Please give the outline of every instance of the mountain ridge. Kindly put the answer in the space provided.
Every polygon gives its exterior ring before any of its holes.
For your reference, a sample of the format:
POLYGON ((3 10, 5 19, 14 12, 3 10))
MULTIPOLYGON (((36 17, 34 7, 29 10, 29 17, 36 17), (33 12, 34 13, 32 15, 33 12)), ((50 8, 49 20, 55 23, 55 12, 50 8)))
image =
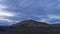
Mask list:
POLYGON ((28 26, 28 25, 32 26, 37 25, 49 25, 47 23, 35 21, 36 20, 26 20, 22 21, 12 25, 10 26, 22 26, 20 25, 28 26))

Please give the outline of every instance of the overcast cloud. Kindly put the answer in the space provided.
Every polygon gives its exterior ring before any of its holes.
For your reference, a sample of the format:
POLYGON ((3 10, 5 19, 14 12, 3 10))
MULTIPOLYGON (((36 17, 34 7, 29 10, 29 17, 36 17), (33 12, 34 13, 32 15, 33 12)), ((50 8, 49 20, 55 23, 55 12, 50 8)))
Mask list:
MULTIPOLYGON (((29 20, 29 16, 30 18, 31 19, 36 20, 44 22, 47 22, 53 24, 51 23, 56 23, 60 22, 59 19, 60 21, 60 0, 0 0, 0 17, 4 17, 5 18, 0 18, 0 21, 1 19, 2 23, 5 22, 6 20, 6 23, 10 24, 12 24, 14 22, 15 23, 22 20, 29 20)), ((4 24, 5 24, 5 23, 4 23, 4 24)))

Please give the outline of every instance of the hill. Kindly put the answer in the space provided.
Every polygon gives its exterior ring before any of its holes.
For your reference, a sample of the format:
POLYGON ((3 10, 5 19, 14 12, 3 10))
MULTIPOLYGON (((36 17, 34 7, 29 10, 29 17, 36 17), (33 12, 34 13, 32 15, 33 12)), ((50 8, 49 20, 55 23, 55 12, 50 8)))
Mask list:
POLYGON ((15 27, 16 26, 47 26, 48 24, 43 22, 39 22, 32 20, 25 20, 23 21, 22 21, 18 23, 12 25, 10 25, 15 27))
POLYGON ((57 34, 58 33, 59 34, 60 34, 60 33, 59 33, 60 29, 59 30, 60 27, 56 27, 57 25, 56 26, 53 24, 49 24, 42 22, 40 22, 32 20, 26 20, 22 21, 18 23, 11 25, 10 29, 8 30, 11 31, 13 34, 19 33, 17 34, 57 34), (12 31, 13 31, 14 32, 12 32, 12 31), (15 31, 16 31, 16 32, 15 33, 15 31))
POLYGON ((49 24, 43 22, 39 22, 34 20, 26 20, 19 22, 8 27, 6 26, 4 27, 0 26, 0 34, 60 34, 60 27, 59 25, 60 25, 60 24, 49 24), (58 27, 58 26, 59 26, 59 27, 58 27))

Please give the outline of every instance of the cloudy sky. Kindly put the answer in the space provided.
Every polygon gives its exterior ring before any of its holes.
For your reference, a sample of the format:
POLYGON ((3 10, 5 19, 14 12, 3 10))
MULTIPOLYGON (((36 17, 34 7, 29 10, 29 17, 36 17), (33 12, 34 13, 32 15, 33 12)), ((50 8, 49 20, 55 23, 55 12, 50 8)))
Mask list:
POLYGON ((51 24, 60 23, 60 0, 0 0, 0 25, 10 25, 23 20, 29 20, 30 19, 39 21, 44 22, 51 24))

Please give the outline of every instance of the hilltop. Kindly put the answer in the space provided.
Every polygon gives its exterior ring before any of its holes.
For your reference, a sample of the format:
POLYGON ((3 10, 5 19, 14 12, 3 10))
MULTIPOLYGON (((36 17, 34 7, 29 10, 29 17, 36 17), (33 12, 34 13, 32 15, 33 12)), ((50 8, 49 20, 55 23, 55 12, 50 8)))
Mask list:
POLYGON ((16 26, 47 26, 48 24, 43 22, 39 22, 34 20, 26 20, 22 21, 12 25, 10 25, 15 27, 16 26))

